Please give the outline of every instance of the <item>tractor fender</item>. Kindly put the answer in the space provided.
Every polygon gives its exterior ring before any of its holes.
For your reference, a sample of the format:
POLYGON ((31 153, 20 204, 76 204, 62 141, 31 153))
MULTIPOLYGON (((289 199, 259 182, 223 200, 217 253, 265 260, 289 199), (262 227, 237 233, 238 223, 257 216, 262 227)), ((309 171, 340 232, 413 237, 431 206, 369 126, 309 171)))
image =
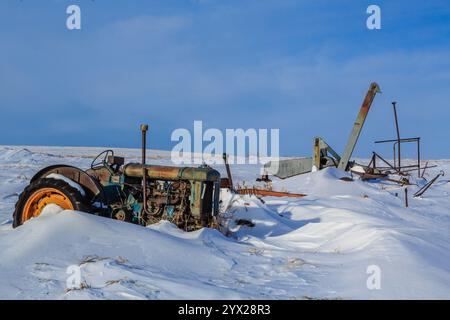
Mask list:
POLYGON ((33 183, 40 179, 44 178, 53 173, 59 174, 64 176, 69 179, 79 184, 86 192, 86 194, 90 200, 99 195, 103 198, 103 191, 102 187, 99 182, 84 171, 76 167, 67 165, 53 165, 42 169, 34 175, 30 181, 30 183, 33 183))

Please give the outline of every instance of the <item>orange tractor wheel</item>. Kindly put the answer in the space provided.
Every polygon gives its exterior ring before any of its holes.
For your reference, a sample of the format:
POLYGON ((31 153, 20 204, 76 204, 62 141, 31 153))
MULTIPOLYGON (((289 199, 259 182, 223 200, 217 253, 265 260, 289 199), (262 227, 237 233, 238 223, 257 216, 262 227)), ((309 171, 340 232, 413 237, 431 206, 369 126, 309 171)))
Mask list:
POLYGON ((13 217, 13 228, 18 227, 28 220, 29 220, 40 215, 45 207, 50 204, 53 204, 58 206, 64 210, 73 210, 89 212, 89 207, 85 202, 84 198, 80 191, 73 187, 63 180, 44 178, 33 183, 26 187, 19 197, 13 217))

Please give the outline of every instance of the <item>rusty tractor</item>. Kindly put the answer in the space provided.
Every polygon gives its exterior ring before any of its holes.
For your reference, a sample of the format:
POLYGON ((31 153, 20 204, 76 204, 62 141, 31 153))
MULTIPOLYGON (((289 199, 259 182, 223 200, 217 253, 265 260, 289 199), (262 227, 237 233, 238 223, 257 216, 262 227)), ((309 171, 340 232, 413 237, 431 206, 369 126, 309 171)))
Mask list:
POLYGON ((13 227, 18 227, 30 219, 39 216, 47 205, 56 205, 65 210, 76 210, 91 213, 96 215, 147 226, 161 220, 168 220, 187 232, 204 227, 212 227, 216 225, 216 218, 219 211, 220 176, 219 172, 207 166, 195 167, 176 167, 152 165, 146 165, 146 134, 148 129, 148 125, 141 125, 142 141, 142 162, 125 164, 124 158, 115 156, 113 150, 106 150, 98 155, 92 162, 90 169, 86 170, 67 165, 56 165, 47 167, 38 172, 31 180, 29 184, 19 196, 13 216, 13 227))

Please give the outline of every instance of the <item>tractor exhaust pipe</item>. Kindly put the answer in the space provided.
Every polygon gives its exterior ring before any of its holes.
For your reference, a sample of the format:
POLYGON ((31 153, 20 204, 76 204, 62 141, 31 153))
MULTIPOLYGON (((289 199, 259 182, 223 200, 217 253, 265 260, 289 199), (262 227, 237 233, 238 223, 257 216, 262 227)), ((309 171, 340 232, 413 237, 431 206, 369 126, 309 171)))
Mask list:
POLYGON ((144 214, 147 214, 147 189, 146 178, 147 174, 145 166, 146 164, 146 136, 148 129, 148 125, 146 124, 141 124, 140 128, 142 137, 142 173, 143 175, 142 184, 143 204, 143 208, 144 214))

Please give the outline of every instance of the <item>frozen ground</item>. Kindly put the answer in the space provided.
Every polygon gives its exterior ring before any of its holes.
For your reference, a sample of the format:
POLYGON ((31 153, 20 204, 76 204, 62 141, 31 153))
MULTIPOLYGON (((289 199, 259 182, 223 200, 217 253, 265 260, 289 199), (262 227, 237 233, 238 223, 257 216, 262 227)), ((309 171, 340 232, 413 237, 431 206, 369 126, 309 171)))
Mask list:
MULTIPOLYGON (((331 169, 274 182, 274 189, 309 194, 304 199, 264 198, 264 203, 253 197, 222 194, 223 206, 229 208, 231 234, 227 237, 215 230, 205 229, 191 233, 182 232, 168 223, 162 223, 146 228, 77 212, 52 210, 14 230, 11 226, 11 217, 18 194, 37 170, 50 164, 65 163, 87 168, 93 156, 103 149, 90 148, 0 147, 0 299, 180 299, 306 299, 311 298, 348 299, 450 298, 450 183, 445 175, 420 199, 409 198, 410 208, 404 208, 403 190, 392 183, 349 181, 340 180, 346 173, 331 169), (81 290, 66 290, 67 268, 72 265, 80 266, 83 285, 81 290), (372 291, 367 288, 367 267, 377 265, 381 272, 381 289, 372 291), (237 227, 232 222, 238 218, 252 219, 256 227, 237 227)), ((231 166, 235 180, 250 186, 259 173, 258 165, 231 166)), ((169 164, 169 153, 150 151, 149 162, 156 164, 169 164)), ((426 178, 430 179, 441 169, 450 172, 450 160, 430 161, 440 167, 428 170, 426 178)), ((123 149, 115 151, 131 160, 138 160, 139 150, 123 149)), ((408 193, 413 194, 418 187, 410 185, 408 193)), ((425 181, 414 179, 421 186, 425 181)), ((222 172, 224 167, 216 166, 222 172)))

